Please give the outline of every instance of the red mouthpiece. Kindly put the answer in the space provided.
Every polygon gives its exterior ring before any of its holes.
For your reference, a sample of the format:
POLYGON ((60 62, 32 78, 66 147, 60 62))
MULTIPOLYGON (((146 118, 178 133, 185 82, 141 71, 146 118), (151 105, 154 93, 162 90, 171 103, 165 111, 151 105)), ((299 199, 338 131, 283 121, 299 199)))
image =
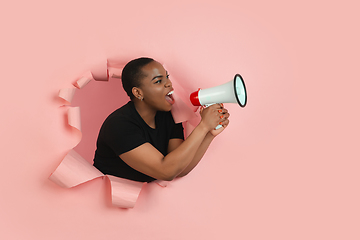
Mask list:
POLYGON ((190 99, 191 103, 195 106, 201 106, 199 99, 198 94, 200 90, 199 88, 199 90, 192 93, 191 92, 190 99))

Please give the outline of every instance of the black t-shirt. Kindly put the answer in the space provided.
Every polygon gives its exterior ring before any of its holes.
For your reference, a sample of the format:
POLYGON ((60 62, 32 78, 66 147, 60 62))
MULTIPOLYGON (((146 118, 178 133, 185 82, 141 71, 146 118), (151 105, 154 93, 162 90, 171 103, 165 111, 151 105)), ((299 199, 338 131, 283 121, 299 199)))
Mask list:
POLYGON ((156 128, 154 129, 147 125, 145 121, 141 117, 136 110, 132 101, 129 101, 127 104, 111 113, 104 122, 100 130, 97 141, 97 149, 95 153, 94 166, 99 169, 102 173, 128 179, 141 182, 149 182, 157 180, 132 168, 118 156, 133 149, 147 142, 151 144, 165 156, 167 153, 168 143, 170 139, 177 138, 184 139, 183 128, 181 123, 176 124, 173 119, 171 112, 157 112, 155 119, 156 128))

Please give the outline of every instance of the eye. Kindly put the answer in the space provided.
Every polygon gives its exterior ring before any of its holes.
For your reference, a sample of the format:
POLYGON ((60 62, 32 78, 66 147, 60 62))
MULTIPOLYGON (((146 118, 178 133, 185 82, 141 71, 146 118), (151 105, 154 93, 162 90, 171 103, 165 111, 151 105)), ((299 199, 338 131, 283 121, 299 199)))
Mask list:
POLYGON ((160 84, 161 83, 161 79, 158 80, 153 83, 157 84, 160 84))
POLYGON ((166 77, 168 80, 170 75, 168 74, 167 74, 166 77))

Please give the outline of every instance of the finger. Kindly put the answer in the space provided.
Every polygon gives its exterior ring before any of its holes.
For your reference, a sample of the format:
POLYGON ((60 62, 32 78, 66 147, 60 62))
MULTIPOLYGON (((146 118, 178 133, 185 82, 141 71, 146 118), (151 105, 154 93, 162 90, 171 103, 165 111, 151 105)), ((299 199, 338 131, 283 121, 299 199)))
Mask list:
POLYGON ((220 121, 219 124, 220 125, 224 125, 222 126, 227 125, 229 124, 229 120, 228 119, 224 119, 220 121))
POLYGON ((220 119, 225 119, 229 118, 230 114, 228 113, 219 113, 218 116, 220 119))
POLYGON ((226 126, 228 125, 230 121, 227 119, 222 122, 223 124, 221 125, 226 126))
POLYGON ((224 129, 224 127, 220 127, 220 128, 212 130, 212 134, 215 136, 219 135, 224 129))
POLYGON ((219 109, 218 112, 223 115, 228 114, 228 111, 225 109, 219 109))
POLYGON ((221 109, 222 107, 223 106, 219 103, 213 103, 215 104, 210 104, 212 105, 208 106, 208 108, 217 109, 221 109))
POLYGON ((218 129, 213 129, 211 132, 212 135, 215 136, 217 136, 225 129, 222 127, 218 129))
POLYGON ((218 109, 222 109, 222 105, 219 103, 215 103, 217 104, 213 104, 208 107, 210 107, 218 109))
POLYGON ((228 109, 224 108, 221 109, 223 113, 227 113, 228 111, 228 109))
POLYGON ((228 113, 224 113, 223 115, 226 119, 230 117, 230 114, 228 113))
POLYGON ((222 109, 218 109, 217 111, 222 114, 228 113, 228 110, 223 108, 222 109))

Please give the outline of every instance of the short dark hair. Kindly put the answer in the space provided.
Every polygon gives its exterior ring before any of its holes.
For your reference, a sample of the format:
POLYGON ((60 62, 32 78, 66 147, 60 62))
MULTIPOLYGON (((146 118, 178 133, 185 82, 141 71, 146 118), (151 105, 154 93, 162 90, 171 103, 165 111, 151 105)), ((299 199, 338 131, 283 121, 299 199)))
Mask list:
POLYGON ((135 87, 139 87, 141 84, 141 79, 145 76, 141 69, 148 64, 154 61, 154 59, 146 57, 143 57, 132 60, 126 64, 122 71, 121 78, 123 87, 130 99, 134 99, 134 95, 132 93, 132 88, 135 87))

